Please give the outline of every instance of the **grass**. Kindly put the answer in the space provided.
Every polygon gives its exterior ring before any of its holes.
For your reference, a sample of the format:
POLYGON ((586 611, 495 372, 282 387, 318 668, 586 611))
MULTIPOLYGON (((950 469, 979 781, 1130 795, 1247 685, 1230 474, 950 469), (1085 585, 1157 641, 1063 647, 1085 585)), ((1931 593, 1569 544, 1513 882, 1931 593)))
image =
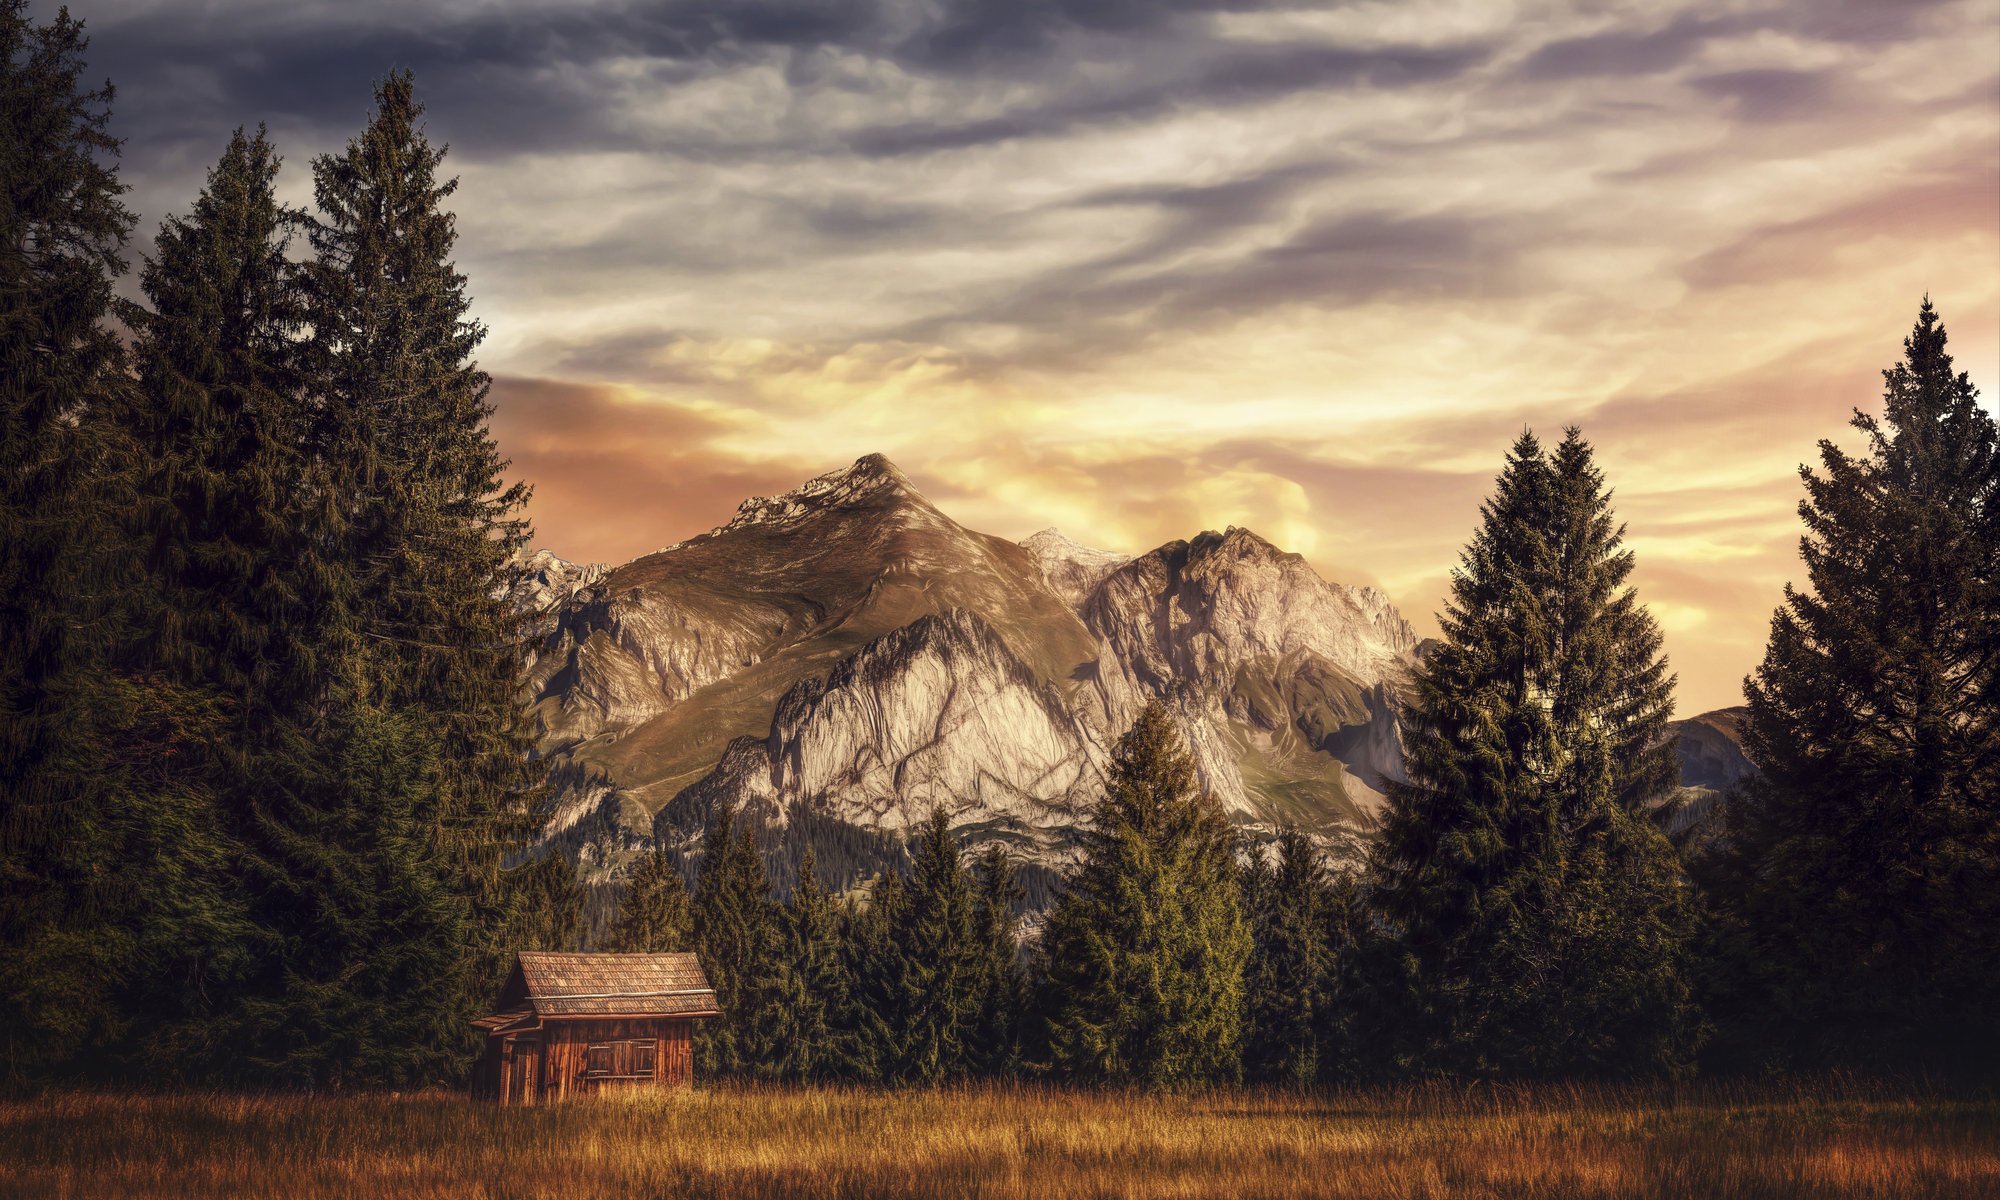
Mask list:
POLYGON ((1967 1197, 2000 1195, 2000 1104, 1821 1083, 1777 1087, 1413 1089, 1316 1095, 1242 1089, 1173 1096, 1004 1086, 910 1091, 719 1088, 592 1099, 544 1109, 499 1110, 444 1093, 329 1096, 70 1092, 0 1103, 0 1196, 13 1197, 545 1197, 835 1197, 936 1198, 1197 1197, 1967 1197))

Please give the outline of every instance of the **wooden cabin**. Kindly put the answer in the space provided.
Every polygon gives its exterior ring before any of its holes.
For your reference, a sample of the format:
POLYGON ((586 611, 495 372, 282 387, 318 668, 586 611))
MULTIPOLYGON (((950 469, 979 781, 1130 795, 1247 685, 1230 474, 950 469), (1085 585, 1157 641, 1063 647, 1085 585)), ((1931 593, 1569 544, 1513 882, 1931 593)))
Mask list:
POLYGON ((632 954, 519 951, 496 1012, 473 1023, 486 1034, 486 1047, 474 1076, 474 1093, 506 1105, 536 1105, 586 1093, 619 1088, 685 1086, 692 1082, 691 1034, 695 1020, 719 1015, 714 991, 693 953, 632 954))

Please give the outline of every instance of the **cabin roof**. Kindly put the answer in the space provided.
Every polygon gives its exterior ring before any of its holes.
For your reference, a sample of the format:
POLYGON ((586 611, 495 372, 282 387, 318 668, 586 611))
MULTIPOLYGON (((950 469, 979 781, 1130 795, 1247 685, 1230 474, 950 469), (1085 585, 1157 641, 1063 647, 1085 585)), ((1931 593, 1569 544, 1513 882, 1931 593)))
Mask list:
POLYGON ((503 993, 503 1009, 530 1009, 537 1018, 584 1016, 705 1016, 718 1014, 714 990, 694 953, 625 954, 519 951, 515 971, 503 993))

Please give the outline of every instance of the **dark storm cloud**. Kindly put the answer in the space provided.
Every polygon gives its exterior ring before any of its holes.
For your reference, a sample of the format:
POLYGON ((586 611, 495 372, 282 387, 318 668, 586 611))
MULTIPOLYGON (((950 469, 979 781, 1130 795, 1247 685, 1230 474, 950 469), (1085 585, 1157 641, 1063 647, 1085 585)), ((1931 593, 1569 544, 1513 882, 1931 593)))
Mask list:
MULTIPOLYGON (((526 149, 650 148, 694 155, 823 152, 841 146, 869 157, 918 154, 1062 133, 1086 126, 1321 89, 1414 87, 1458 77, 1489 59, 1494 47, 1297 42, 1247 46, 1217 36, 1213 19, 1277 6, 1254 0, 668 0, 649 3, 452 5, 304 5, 288 8, 240 3, 151 7, 128 16, 110 0, 78 6, 94 32, 93 66, 116 78, 129 98, 119 117, 140 162, 182 138, 216 144, 230 126, 259 121, 323 136, 351 130, 366 110, 369 83, 394 66, 416 69, 438 123, 467 154, 500 156, 526 149), (927 119, 862 125, 834 141, 760 146, 698 136, 660 137, 618 120, 606 83, 591 70, 612 60, 648 63, 639 85, 665 94, 719 70, 769 58, 798 84, 819 78, 825 53, 853 54, 968 89, 995 74, 1044 84, 1016 107, 957 121, 927 119), (1090 62, 1124 64, 1126 83, 1064 82, 1076 46, 1087 46, 1090 62)), ((1683 64, 1714 38, 1765 29, 1845 43, 1890 42, 1916 35, 1945 5, 1944 0, 1853 0, 1845 3, 1769 4, 1722 17, 1686 15, 1651 30, 1614 30, 1548 41, 1512 65, 1516 81, 1553 80, 1660 72, 1683 64)), ((1785 114, 1811 102, 1801 83, 1747 71, 1711 78, 1708 88, 1736 98, 1750 120, 1785 114)))
POLYGON ((632 54, 673 63, 720 54, 740 55, 759 45, 803 45, 829 24, 825 16, 788 23, 752 12, 748 20, 702 6, 672 5, 653 10, 601 10, 526 15, 499 10, 423 24, 390 23, 359 9, 343 22, 304 10, 291 20, 234 20, 226 9, 205 18, 160 11, 124 22, 94 23, 93 58, 141 102, 122 113, 142 149, 149 134, 181 135, 212 120, 230 123, 264 120, 318 132, 346 132, 365 116, 371 82, 395 67, 415 70, 436 119, 444 117, 456 143, 474 153, 506 152, 560 143, 566 136, 615 141, 615 133, 595 120, 603 96, 558 79, 531 80, 536 69, 598 62, 614 54, 632 54), (189 87, 191 73, 203 86, 189 87))
POLYGON ((894 50, 898 60, 928 70, 987 69, 1018 66, 1048 52, 1063 36, 1073 33, 1105 33, 1129 36, 1160 30, 1191 14, 1253 10, 1267 5, 1250 0, 953 0, 937 6, 936 19, 900 40, 894 50))

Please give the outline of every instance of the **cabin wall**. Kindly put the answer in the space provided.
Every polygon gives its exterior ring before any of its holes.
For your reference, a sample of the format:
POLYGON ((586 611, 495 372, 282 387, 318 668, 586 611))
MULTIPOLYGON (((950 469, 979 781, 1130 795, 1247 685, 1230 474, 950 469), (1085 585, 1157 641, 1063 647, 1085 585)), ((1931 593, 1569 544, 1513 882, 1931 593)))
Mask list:
POLYGON ((553 1101, 597 1091, 649 1086, 683 1086, 692 1082, 691 1035, 692 1021, 684 1018, 647 1017, 643 1018, 592 1018, 547 1020, 544 1030, 540 1099, 553 1101), (642 1074, 634 1072, 639 1053, 630 1043, 650 1039, 655 1043, 651 1072, 642 1074), (610 1077, 593 1077, 590 1070, 592 1046, 612 1046, 602 1057, 609 1060, 610 1077))

